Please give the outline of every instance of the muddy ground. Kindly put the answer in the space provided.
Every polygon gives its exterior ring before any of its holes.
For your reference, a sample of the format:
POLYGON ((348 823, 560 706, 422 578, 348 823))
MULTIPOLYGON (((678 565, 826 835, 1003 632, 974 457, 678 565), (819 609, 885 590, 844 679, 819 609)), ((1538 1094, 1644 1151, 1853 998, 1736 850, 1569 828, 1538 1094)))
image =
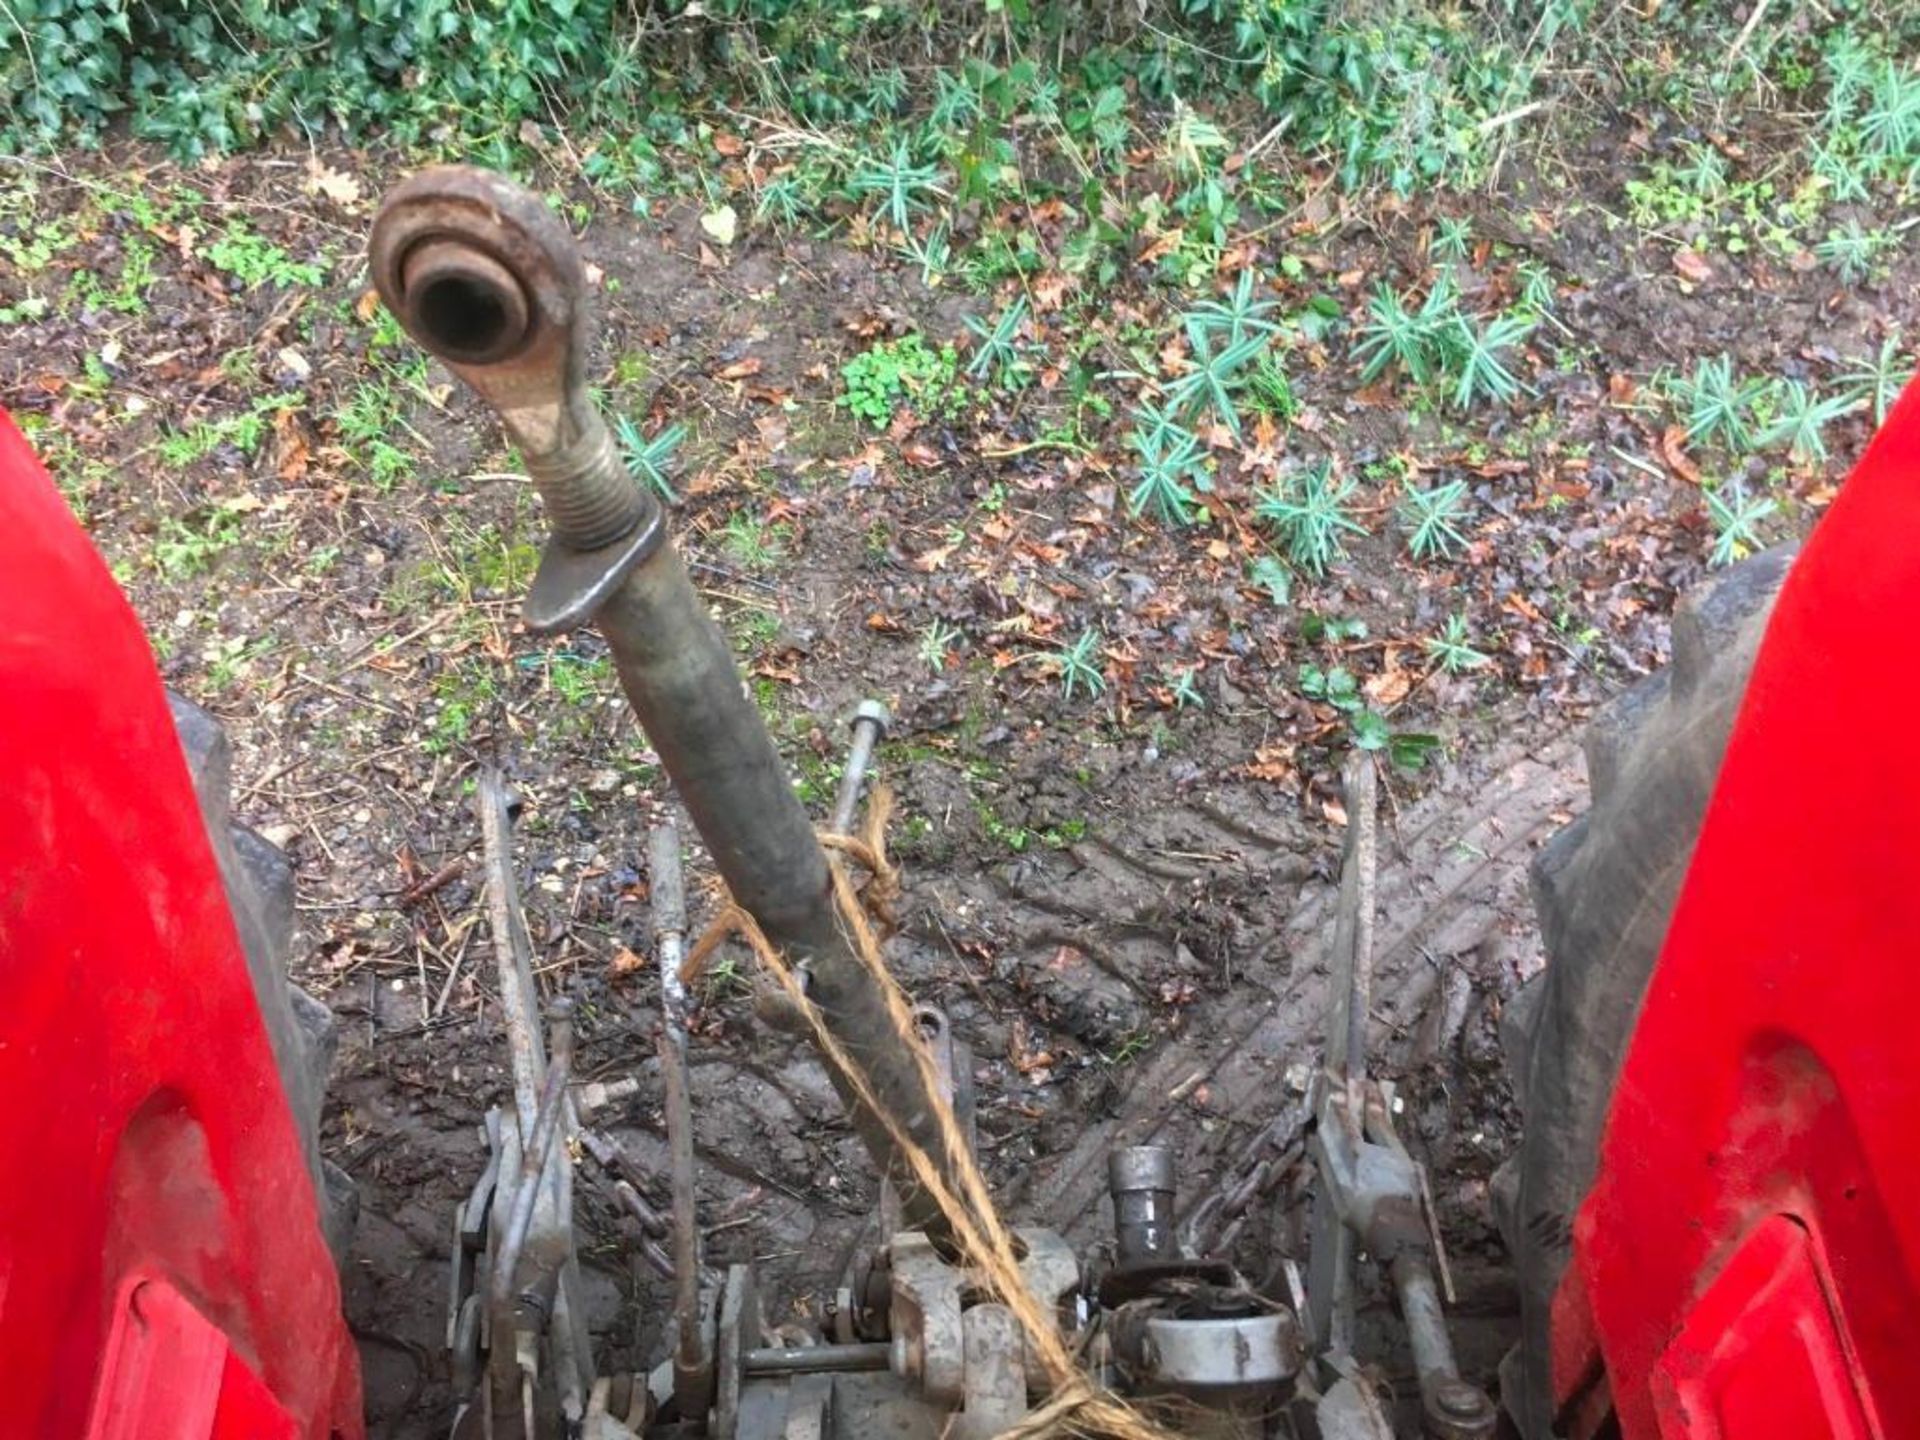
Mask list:
MULTIPOLYGON (((1296 352, 1304 416, 1289 443, 1361 472, 1394 456, 1474 488, 1474 547, 1445 565, 1409 566, 1372 487, 1373 533, 1332 574, 1277 605, 1246 580, 1247 481, 1224 476, 1213 528, 1181 535, 1128 520, 1120 449, 1046 445, 1046 401, 874 433, 834 405, 839 364, 881 335, 951 336, 987 302, 928 290, 872 251, 749 230, 731 250, 709 244, 690 210, 636 220, 573 192, 608 331, 595 362, 606 395, 651 431, 670 418, 691 426, 673 521, 812 807, 824 815, 853 705, 875 695, 898 717, 879 766, 901 801, 891 840, 907 886, 891 961, 916 998, 943 1006, 974 1055, 981 1155, 1008 1214, 1090 1242, 1105 1233, 1104 1152, 1151 1136, 1176 1146, 1194 1199, 1290 1099, 1319 1046, 1340 823, 1334 784, 1343 725, 1294 685, 1302 661, 1350 663, 1402 726, 1440 737, 1436 759, 1388 784, 1375 1042, 1403 1097, 1405 1136, 1429 1166, 1462 1303, 1467 1367, 1486 1384, 1514 1328, 1514 1299, 1485 1190, 1518 1129, 1496 1036, 1502 1001, 1540 962, 1524 881, 1529 856, 1585 803, 1575 732, 1594 703, 1664 661, 1666 614, 1706 561, 1699 488, 1659 447, 1670 420, 1635 394, 1657 367, 1728 351, 1753 373, 1805 373, 1876 347, 1894 320, 1916 321, 1911 267, 1859 287, 1760 257, 1718 260, 1707 279, 1675 271, 1669 245, 1614 224, 1616 146, 1597 144, 1568 203, 1565 176, 1449 203, 1504 249, 1544 260, 1559 278, 1562 330, 1537 341, 1530 398, 1459 425, 1358 378, 1341 341, 1296 352), (1041 656, 1097 622, 1106 692, 1067 697, 1041 656), (1419 637, 1458 609, 1494 663, 1454 677, 1424 661, 1419 637), (1163 677, 1189 666, 1203 704, 1174 705, 1163 677), (1366 632, 1318 637, 1304 616, 1361 618, 1366 632), (937 670, 922 641, 933 623, 959 635, 937 670)), ((657 1174, 664 1166, 643 837, 674 799, 619 699, 596 635, 539 643, 515 625, 541 528, 493 426, 438 367, 418 367, 366 304, 361 249, 382 164, 335 154, 320 186, 306 154, 266 155, 183 172, 141 150, 10 173, 9 232, 66 236, 40 268, 0 276, 0 304, 47 295, 0 356, 0 401, 23 417, 144 615, 167 679, 224 718, 235 741, 239 812, 292 854, 300 883, 298 979, 329 1002, 341 1026, 325 1148, 358 1182, 363 1210, 345 1281, 377 1436, 433 1436, 448 1420, 442 1302, 450 1215, 484 1163, 478 1120, 507 1090, 471 793, 478 766, 497 759, 525 801, 516 852, 544 992, 577 1001, 581 1076, 640 1085, 595 1121, 657 1174), (237 222, 320 271, 318 281, 246 283, 207 262, 208 238, 237 222), (67 298, 81 275, 117 276, 138 237, 160 249, 137 308, 67 298), (391 389, 399 463, 373 452, 354 416, 371 375, 391 389), (251 447, 240 432, 168 445, 269 395, 298 395, 251 447), (127 197, 187 194, 179 213, 142 218, 127 197)), ((876 1184, 814 1058, 755 1017, 748 957, 733 954, 701 986, 693 1065, 707 1256, 759 1264, 780 1319, 807 1317, 870 1231, 876 1184)), ((584 1163, 580 1249, 609 1364, 657 1359, 668 1292, 635 1258, 635 1231, 584 1163)), ((1408 271, 1427 210, 1324 202, 1298 283, 1358 309, 1367 277, 1408 271)), ((1857 415, 1832 429, 1833 461, 1786 477, 1775 537, 1809 525, 1866 433, 1857 415)), ((1283 1223, 1244 1230, 1240 1258, 1263 1279, 1298 1238, 1283 1223)), ((1152 320, 1159 302, 1138 274, 1079 310, 1152 320)), ((1467 262, 1469 286, 1504 284, 1485 252, 1467 262)), ((697 915, 717 903, 696 849, 697 915)))

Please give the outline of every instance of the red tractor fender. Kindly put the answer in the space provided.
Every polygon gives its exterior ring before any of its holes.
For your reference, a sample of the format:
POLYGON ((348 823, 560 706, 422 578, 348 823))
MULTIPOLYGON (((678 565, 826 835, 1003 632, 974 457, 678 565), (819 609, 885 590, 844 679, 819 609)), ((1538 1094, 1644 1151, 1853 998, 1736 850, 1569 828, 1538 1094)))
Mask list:
POLYGON ((11 419, 0 409, 0 1097, 0 1370, 0 1435, 125 1440, 281 1437, 356 1440, 363 1434, 357 1357, 341 1312, 339 1280, 321 1232, 317 1201, 154 661, 134 613, 11 419))
POLYGON ((1920 709, 1920 383, 1908 387, 1787 576, 1756 659, 1686 879, 1611 1104, 1596 1181, 1575 1221, 1574 1258, 1554 1306, 1554 1382, 1571 1435, 1600 1433, 1609 1398, 1625 1440, 1802 1440, 1920 1435, 1920 858, 1920 768, 1908 743, 1920 709))

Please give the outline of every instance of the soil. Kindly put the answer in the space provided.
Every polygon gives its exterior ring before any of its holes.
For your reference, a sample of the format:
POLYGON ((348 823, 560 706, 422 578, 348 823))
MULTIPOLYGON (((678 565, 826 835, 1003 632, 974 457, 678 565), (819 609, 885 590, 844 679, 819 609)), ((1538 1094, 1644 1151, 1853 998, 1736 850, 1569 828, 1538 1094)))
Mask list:
MULTIPOLYGON (((1427 1165, 1458 1292, 1465 1368, 1489 1387, 1516 1316, 1486 1186, 1517 1133, 1497 1032, 1502 1002, 1540 963, 1524 881, 1529 856, 1585 803, 1576 730, 1594 702, 1665 661, 1665 615, 1705 565, 1699 488, 1658 449, 1664 420, 1631 397, 1657 365, 1730 350, 1751 373, 1795 373, 1876 347, 1888 323, 1920 321, 1910 262, 1883 284, 1841 289, 1826 272, 1730 258, 1684 285, 1662 243, 1608 224, 1618 150, 1600 148, 1557 213, 1564 175, 1473 203, 1482 232, 1547 260, 1562 278, 1565 340, 1550 336, 1521 406, 1476 418, 1471 435, 1360 382, 1339 343, 1299 351, 1297 452, 1330 454, 1354 472, 1393 457, 1471 485, 1480 511, 1471 549, 1454 564, 1410 566, 1370 481, 1370 537, 1330 576, 1276 607, 1243 579, 1250 475, 1223 474, 1213 526, 1182 534, 1127 521, 1123 453, 1050 448, 1045 400, 995 402, 984 416, 868 432, 833 404, 843 360, 890 333, 950 337, 989 303, 930 291, 871 250, 753 231, 722 249, 681 209, 654 220, 586 212, 605 328, 597 372, 623 409, 692 428, 673 521, 811 803, 823 815, 853 705, 877 695, 897 716, 878 768, 900 799, 892 842, 907 885, 891 961, 915 998, 942 1006, 973 1056, 981 1156, 1006 1213, 1090 1245, 1105 1233, 1104 1153, 1151 1138, 1175 1146, 1189 1203, 1295 1098, 1320 1049, 1341 819, 1335 799, 1341 717, 1296 690, 1302 661, 1353 665, 1401 727, 1440 736, 1439 758, 1387 786, 1374 1044, 1409 1144, 1427 1165), (1039 655, 1101 625, 1105 693, 1068 697, 1039 655), (1464 612, 1493 664, 1453 677, 1426 663, 1418 637, 1464 612), (1307 641, 1305 615, 1360 617, 1366 634, 1307 641), (1162 677, 1192 667, 1205 708, 1175 707, 1162 677), (937 671, 918 642, 934 621, 962 637, 937 671), (762 525, 760 551, 727 526, 743 513, 762 525)), ((488 419, 436 366, 404 399, 410 477, 383 494, 341 419, 374 362, 360 255, 382 162, 326 156, 359 194, 315 193, 306 154, 269 154, 181 172, 147 151, 123 150, 32 175, 31 225, 66 224, 74 242, 39 273, 0 275, 0 304, 55 296, 0 355, 0 403, 47 423, 37 439, 148 622, 166 678, 225 719, 236 746, 237 811, 291 852, 301 884, 298 979, 328 1001, 341 1024, 325 1147, 359 1184, 362 1216, 344 1279, 376 1437, 442 1435, 449 1419, 443 1311, 450 1217, 485 1163, 481 1116, 508 1092, 471 794, 477 766, 497 759, 525 802, 516 858, 544 992, 576 1001, 581 1078, 640 1084, 594 1120, 656 1177, 665 1173, 643 838, 674 801, 610 681, 597 635, 540 643, 515 622, 539 517, 488 419), (135 225, 125 195, 198 193, 135 314, 60 299, 79 274, 115 274, 135 225), (206 233, 232 216, 327 273, 322 286, 246 288, 205 261, 206 233), (163 459, 166 435, 297 379, 301 401, 256 450, 224 442, 180 465, 163 459), (195 566, 155 561, 185 528, 220 542, 195 566)), ((745 954, 726 956, 702 988, 692 1055, 708 1260, 756 1262, 776 1320, 812 1318, 871 1229, 877 1186, 814 1057, 758 1015, 745 954)), ((577 1190, 580 1248, 604 1366, 630 1369, 660 1358, 668 1289, 638 1262, 635 1230, 587 1160, 577 1190)), ((1354 308, 1414 250, 1423 212, 1346 210, 1303 244, 1310 283, 1354 308)), ((1242 1229, 1235 1256, 1263 1281, 1298 1247, 1296 1179, 1283 1179, 1275 1220, 1242 1229)), ((1809 525, 1866 432, 1857 416, 1833 427, 1834 463, 1794 473, 1783 528, 1809 525)), ((1093 308, 1119 318, 1160 313, 1138 274, 1093 308)), ((697 923, 716 909, 708 865, 693 850, 697 923)), ((1463 289, 1507 283, 1484 253, 1463 266, 1463 289)))

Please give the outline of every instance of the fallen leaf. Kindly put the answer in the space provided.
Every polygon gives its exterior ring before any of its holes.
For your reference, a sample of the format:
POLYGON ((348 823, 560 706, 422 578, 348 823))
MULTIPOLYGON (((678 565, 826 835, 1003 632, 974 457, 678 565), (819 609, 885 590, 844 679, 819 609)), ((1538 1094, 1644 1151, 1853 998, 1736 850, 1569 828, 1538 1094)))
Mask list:
POLYGON ((609 977, 617 978, 632 974, 644 968, 645 963, 641 956, 625 945, 618 945, 609 959, 607 970, 609 977))
POLYGON ((924 573, 931 573, 943 568, 956 546, 957 542, 926 551, 911 561, 913 568, 924 573))
POLYGON ((1177 250, 1184 239, 1184 230, 1176 228, 1165 232, 1151 241, 1138 258, 1141 265, 1152 264, 1177 250))
POLYGON ((734 243, 737 234, 738 222, 737 213, 731 205, 722 205, 716 209, 702 214, 700 218, 701 230, 719 244, 727 247, 734 243))
POLYGON ((1059 271, 1049 271, 1037 279, 1032 287, 1035 309, 1044 312, 1058 310, 1071 283, 1067 275, 1059 271))
POLYGON ((743 154, 746 148, 744 142, 737 136, 727 132, 719 132, 714 137, 713 143, 716 151, 722 156, 733 157, 743 154))
POLYGON ((931 467, 939 464, 941 458, 938 452, 925 442, 915 441, 902 447, 902 456, 911 464, 918 467, 931 467))
POLYGON ((1290 784, 1295 776, 1291 747, 1280 744, 1259 747, 1255 752, 1254 760, 1245 767, 1246 773, 1253 778, 1276 784, 1290 784))
POLYGON ((725 381, 741 380, 758 374, 764 366, 761 357, 747 357, 725 366, 716 373, 715 378, 725 381))
POLYGON ((1687 430, 1681 425, 1671 425, 1664 430, 1657 445, 1658 452, 1669 469, 1688 483, 1698 486, 1702 481, 1701 472, 1686 454, 1687 430))
POLYGON ((1531 623, 1539 623, 1543 617, 1538 608, 1516 593, 1509 593, 1502 602, 1502 607, 1512 612, 1531 623))
POLYGON ((315 157, 308 160, 305 188, 308 194, 321 194, 344 208, 352 208, 358 204, 362 196, 361 186, 353 176, 334 169, 315 157))
POLYGON ((903 634, 905 628, 899 621, 883 612, 876 611, 868 616, 865 623, 868 629, 877 633, 888 634, 903 634))
POLYGON ((369 288, 362 293, 355 305, 355 313, 362 322, 371 324, 381 304, 380 298, 376 290, 369 288))
POLYGON ((1363 692, 1375 706, 1382 709, 1395 705, 1407 695, 1412 685, 1412 677, 1409 671, 1398 665, 1398 651, 1390 646, 1386 653, 1382 672, 1369 678, 1362 686, 1363 692))
POLYGON ((1672 259, 1673 267, 1683 278, 1695 283, 1704 283, 1712 278, 1714 272, 1702 256, 1690 247, 1683 247, 1674 252, 1672 259))

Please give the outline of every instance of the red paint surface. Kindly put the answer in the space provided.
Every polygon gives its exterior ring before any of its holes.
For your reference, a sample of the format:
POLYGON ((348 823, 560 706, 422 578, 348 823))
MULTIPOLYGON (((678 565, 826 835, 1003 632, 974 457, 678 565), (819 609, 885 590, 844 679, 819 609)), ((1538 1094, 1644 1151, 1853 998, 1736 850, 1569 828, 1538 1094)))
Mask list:
POLYGON ((10 419, 0 410, 0 1358, 0 1435, 153 1437, 362 1435, 357 1365, 312 1189, 156 670, 137 619, 10 419), (197 1429, 185 1397, 208 1364, 219 1380, 197 1429), (157 1330, 128 1321, 135 1294, 148 1294, 171 1318, 157 1330), (144 1365, 151 1386, 116 1384, 144 1365))
POLYGON ((1600 1360, 1626 1440, 1750 1440, 1920 1436, 1920 749, 1920 385, 1910 385, 1791 571, 1771 619, 1608 1118, 1599 1177, 1575 1224, 1575 1270, 1555 1303, 1555 1381, 1564 1398, 1600 1360))

